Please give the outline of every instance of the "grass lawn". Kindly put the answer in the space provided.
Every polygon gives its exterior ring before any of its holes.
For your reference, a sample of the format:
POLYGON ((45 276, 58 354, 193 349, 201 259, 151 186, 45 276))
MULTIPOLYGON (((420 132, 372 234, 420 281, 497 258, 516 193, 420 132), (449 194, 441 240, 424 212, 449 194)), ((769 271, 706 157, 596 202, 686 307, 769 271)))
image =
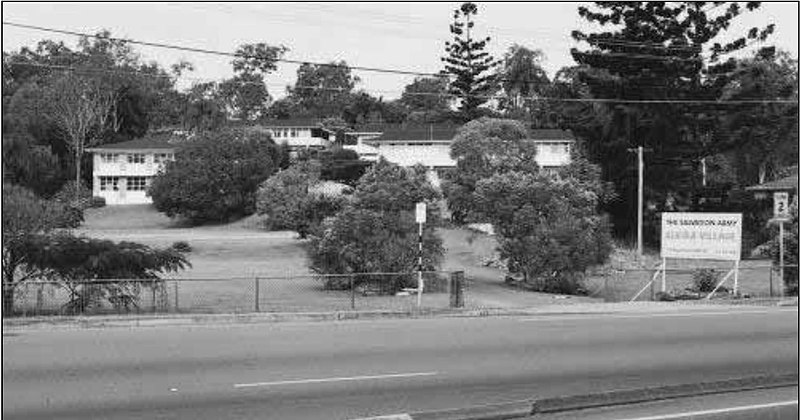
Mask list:
MULTIPOLYGON (((322 311, 347 310, 351 308, 350 292, 323 290, 321 282, 308 270, 304 243, 292 232, 269 232, 260 228, 257 218, 249 218, 228 224, 188 227, 172 220, 157 212, 149 205, 131 206, 113 206, 87 210, 85 223, 76 233, 117 241, 128 240, 155 246, 168 246, 177 241, 187 241, 193 249, 188 255, 192 267, 165 277, 184 281, 168 282, 165 289, 156 296, 156 304, 171 311, 192 312, 252 312, 255 308, 256 284, 255 277, 259 277, 259 311, 322 311)), ((465 305, 471 308, 516 308, 603 301, 627 301, 651 280, 654 267, 661 263, 657 256, 649 255, 637 262, 631 250, 618 249, 612 255, 609 263, 592 271, 585 282, 591 296, 567 296, 530 292, 509 287, 503 281, 505 274, 501 269, 485 266, 484 262, 494 257, 495 240, 493 236, 464 229, 439 229, 447 251, 442 266, 442 271, 464 271, 466 280, 465 305)), ((746 261, 741 264, 739 280, 740 290, 754 296, 769 296, 769 272, 766 261, 746 261)), ((355 295, 355 308, 361 310, 410 310, 416 303, 416 296, 367 296, 355 295)), ((700 261, 670 261, 668 268, 683 271, 667 273, 667 290, 682 289, 691 284, 690 268, 716 266, 722 270, 725 264, 700 261)), ((441 292, 423 295, 423 306, 430 308, 443 308, 449 305, 449 294, 441 292)), ((57 309, 66 299, 66 292, 47 289, 42 294, 45 308, 57 309)), ((27 308, 35 306, 37 288, 20 289, 20 303, 27 308)), ((153 304, 153 293, 148 289, 141 294, 142 310, 149 310, 153 304)), ((647 300, 651 296, 648 289, 639 300, 647 300)), ((776 277, 774 291, 780 290, 776 277)), ((731 278, 725 286, 733 286, 731 278)), ((660 281, 655 290, 660 290, 660 281)))

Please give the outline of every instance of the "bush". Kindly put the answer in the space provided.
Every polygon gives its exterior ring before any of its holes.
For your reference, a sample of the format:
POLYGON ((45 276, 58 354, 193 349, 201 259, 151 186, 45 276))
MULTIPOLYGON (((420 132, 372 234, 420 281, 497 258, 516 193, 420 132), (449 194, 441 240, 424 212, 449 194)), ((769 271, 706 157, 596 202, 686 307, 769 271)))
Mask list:
POLYGON ((478 182, 475 197, 475 202, 481 218, 493 224, 498 241, 498 251, 512 273, 519 273, 534 290, 561 293, 580 293, 580 279, 590 266, 603 263, 609 256, 612 246, 609 224, 606 217, 596 212, 599 196, 581 182, 572 178, 560 180, 543 174, 512 172, 496 175, 478 182))
POLYGON ((177 241, 172 244, 171 248, 181 253, 188 253, 192 251, 193 249, 190 244, 186 241, 177 241))
POLYGON ((63 203, 63 204, 84 209, 89 207, 92 199, 92 190, 82 183, 80 189, 80 193, 76 193, 75 181, 73 180, 65 183, 59 191, 53 196, 53 200, 63 203))
POLYGON ((154 178, 148 193, 156 209, 171 217, 179 215, 196 224, 206 222, 222 222, 254 213, 256 206, 256 193, 258 186, 274 172, 281 157, 278 149, 269 136, 262 136, 258 133, 239 130, 203 133, 195 139, 181 145, 176 154, 176 159, 166 165, 165 170, 154 178))
POLYGON ((719 282, 721 275, 722 274, 714 269, 702 268, 694 271, 692 275, 693 281, 693 290, 704 293, 708 293, 712 292, 719 282))
POLYGON ((90 198, 89 207, 94 208, 101 208, 106 206, 106 199, 103 197, 98 196, 94 196, 90 198))

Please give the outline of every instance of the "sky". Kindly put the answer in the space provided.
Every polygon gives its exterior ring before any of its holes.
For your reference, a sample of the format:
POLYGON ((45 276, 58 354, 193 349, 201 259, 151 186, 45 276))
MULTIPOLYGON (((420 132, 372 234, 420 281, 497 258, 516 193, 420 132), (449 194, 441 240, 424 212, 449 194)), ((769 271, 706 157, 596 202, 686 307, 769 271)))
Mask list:
MULTIPOLYGON (((3 21, 90 33, 108 29, 116 37, 233 52, 240 44, 261 42, 289 47, 286 59, 326 62, 342 60, 353 66, 375 67, 434 73, 440 70, 444 45, 451 37, 448 27, 458 2, 423 3, 348 2, 344 3, 77 3, 60 2, 55 3, 2 2, 3 21)), ((577 14, 578 3, 567 2, 533 3, 479 2, 475 34, 492 37, 488 50, 498 59, 514 43, 544 52, 544 68, 552 76, 562 67, 574 64, 569 52, 572 47, 585 48, 571 39, 571 30, 590 30, 597 27, 584 21, 577 14)), ((768 42, 798 57, 798 3, 765 2, 760 9, 737 18, 724 39, 743 34, 747 28, 775 23, 776 29, 768 42)), ((135 46, 145 61, 155 60, 165 68, 182 60, 190 61, 196 69, 178 82, 182 88, 198 82, 232 77, 231 58, 140 46, 135 46)), ((397 98, 414 76, 355 71, 362 81, 357 87, 387 99, 397 98)), ((3 51, 13 51, 45 39, 62 40, 69 46, 76 46, 77 37, 46 33, 3 25, 2 41, 3 51)), ((297 64, 279 64, 278 69, 265 78, 269 91, 276 99, 284 95, 286 86, 295 83, 297 64)))

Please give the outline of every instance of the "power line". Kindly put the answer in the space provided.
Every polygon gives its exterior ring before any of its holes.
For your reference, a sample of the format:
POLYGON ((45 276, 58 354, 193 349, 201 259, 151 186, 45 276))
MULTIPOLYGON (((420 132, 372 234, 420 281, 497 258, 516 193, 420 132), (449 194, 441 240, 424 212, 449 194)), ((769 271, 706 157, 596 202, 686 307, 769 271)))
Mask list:
MULTIPOLYGON (((3 25, 46 32, 122 42, 137 45, 206 54, 240 58, 263 59, 263 57, 252 55, 200 48, 137 40, 88 34, 80 32, 50 28, 32 25, 13 23, 14 22, 3 21, 3 25)), ((337 64, 277 58, 273 61, 294 64, 310 64, 318 66, 331 67, 344 67, 355 70, 382 73, 435 77, 445 77, 439 73, 431 73, 412 71, 360 66, 342 66, 337 64)))
MULTIPOLYGON (((636 104, 704 104, 727 105, 762 104, 797 104, 798 100, 766 99, 709 100, 663 99, 630 99, 608 98, 562 98, 542 96, 520 96, 522 100, 576 103, 576 102, 601 103, 636 104)), ((37 63, 10 63, 22 65, 31 65, 39 67, 54 68, 70 71, 81 72, 97 72, 114 73, 114 70, 92 69, 82 69, 66 66, 41 64, 37 63)), ((352 89, 331 87, 300 85, 294 85, 293 89, 305 89, 319 91, 342 92, 352 92, 352 89)), ((412 96, 426 96, 443 97, 454 99, 460 97, 454 94, 438 92, 406 92, 401 93, 412 96)), ((471 97, 490 100, 500 100, 509 98, 504 95, 470 95, 471 97)), ((170 76, 147 73, 139 73, 143 76, 164 78, 170 76)), ((374 92, 391 93, 399 93, 399 90, 385 90, 369 89, 374 92)), ((242 84, 248 84, 261 85, 257 82, 238 82, 242 84)), ((219 83, 212 80, 196 79, 205 82, 219 83)), ((662 86, 666 89, 670 86, 662 86)), ((136 72, 125 72, 129 74, 136 72)), ((279 85, 270 85, 274 87, 279 85)))

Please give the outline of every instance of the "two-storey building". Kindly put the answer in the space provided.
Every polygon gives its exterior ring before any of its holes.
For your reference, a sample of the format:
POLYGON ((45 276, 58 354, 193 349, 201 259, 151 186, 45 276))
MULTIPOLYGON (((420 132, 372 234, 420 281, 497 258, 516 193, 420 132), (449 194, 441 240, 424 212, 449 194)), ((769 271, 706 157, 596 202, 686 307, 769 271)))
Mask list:
POLYGON ((125 142, 104 145, 87 149, 88 152, 93 153, 93 195, 103 197, 108 205, 131 204, 144 204, 153 202, 146 194, 152 179, 166 162, 174 159, 175 145, 169 141, 169 137, 144 137, 143 138, 125 142))

